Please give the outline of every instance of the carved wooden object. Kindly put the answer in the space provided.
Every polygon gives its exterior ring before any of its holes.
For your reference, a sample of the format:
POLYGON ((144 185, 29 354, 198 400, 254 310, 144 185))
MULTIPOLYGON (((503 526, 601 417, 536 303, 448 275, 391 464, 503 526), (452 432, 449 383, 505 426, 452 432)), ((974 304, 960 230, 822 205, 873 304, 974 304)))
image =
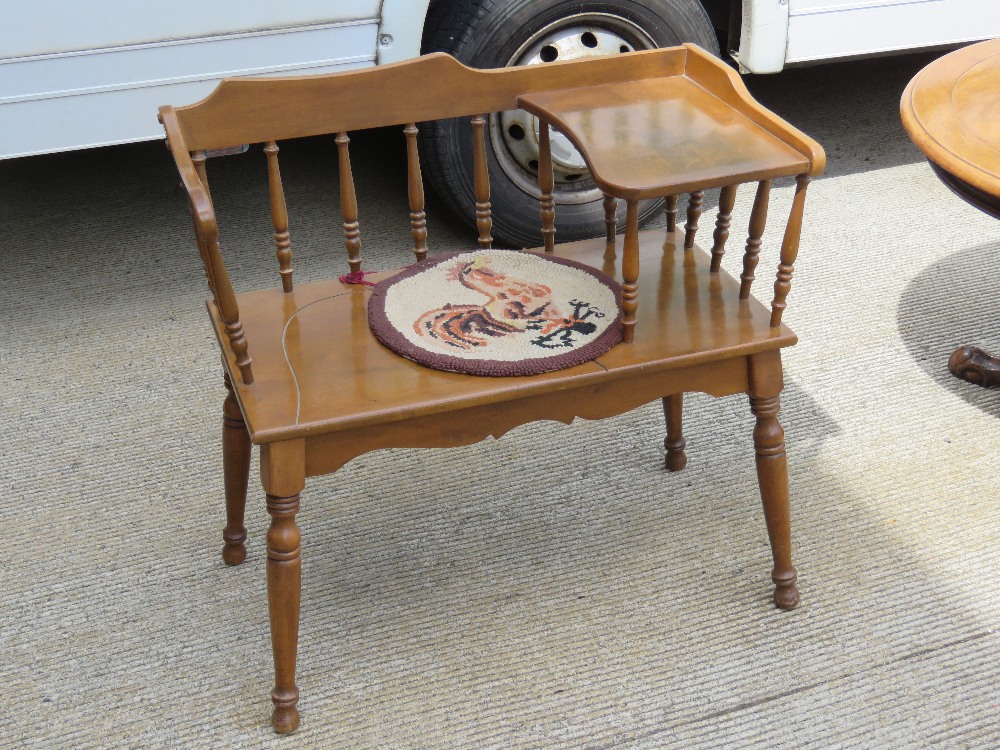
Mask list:
POLYGON ((994 357, 978 347, 970 346, 962 346, 953 351, 948 362, 949 371, 956 377, 972 384, 987 388, 1000 386, 1000 358, 994 357))
POLYGON ((537 420, 605 419, 660 399, 666 422, 666 468, 676 472, 686 461, 682 422, 683 393, 698 390, 718 397, 748 393, 753 414, 757 475, 774 562, 774 596, 778 607, 791 608, 798 600, 791 548, 786 456, 778 412, 782 383, 780 350, 795 343, 795 336, 781 321, 798 244, 806 180, 822 171, 825 157, 819 146, 752 100, 735 71, 695 47, 686 46, 547 66, 524 66, 485 71, 471 70, 442 54, 335 75, 227 80, 207 99, 185 108, 162 107, 159 113, 188 199, 197 243, 213 295, 208 305, 227 373, 223 428, 226 517, 223 558, 230 565, 245 558, 244 510, 251 444, 260 445, 261 480, 270 523, 267 533, 267 587, 274 666, 272 726, 279 732, 292 732, 299 724, 296 666, 301 580, 301 534, 296 520, 306 477, 332 473, 356 456, 386 448, 425 448, 467 445, 537 420), (621 275, 625 342, 595 360, 544 375, 518 378, 477 377, 423 368, 380 345, 369 330, 366 312, 371 287, 355 283, 365 272, 373 283, 402 271, 362 272, 358 203, 350 159, 348 131, 402 126, 407 146, 407 186, 411 234, 417 259, 426 252, 426 219, 414 124, 437 118, 472 118, 475 210, 479 247, 492 246, 492 224, 485 130, 488 116, 520 106, 541 120, 539 180, 543 252, 621 275), (254 290, 236 296, 222 259, 215 211, 207 185, 204 154, 243 143, 265 143, 276 244, 283 283, 291 276, 284 191, 278 171, 276 142, 295 136, 336 135, 345 244, 352 277, 297 284, 293 293, 254 290), (595 184, 605 197, 606 237, 556 245, 551 216, 554 189, 548 144, 549 126, 558 128, 586 158, 595 184), (800 185, 782 247, 775 297, 771 309, 748 294, 765 224, 771 178, 798 176, 800 185), (742 278, 737 280, 719 268, 738 182, 758 182, 742 278), (694 242, 705 189, 723 188, 710 254, 694 242), (666 198, 668 231, 639 231, 639 201, 666 198), (615 252, 616 200, 626 201, 623 252, 615 252), (676 195, 691 195, 683 242, 676 226, 676 195), (733 124, 717 130, 696 127, 691 108, 733 124), (649 149, 663 139, 658 128, 668 131, 677 148, 649 149), (629 117, 638 102, 649 118, 629 117))
POLYGON ((639 249, 638 202, 629 200, 626 205, 626 223, 621 274, 622 272, 622 302, 624 333, 624 341, 628 343, 633 341, 636 322, 636 312, 638 305, 639 249))
POLYGON ((615 240, 617 229, 617 215, 618 203, 614 196, 605 194, 602 202, 604 210, 606 231, 606 241, 608 245, 613 247, 615 240))
POLYGON ((713 246, 711 252, 711 262, 710 269, 712 273, 718 272, 721 267, 722 258, 725 252, 725 246, 728 239, 732 216, 738 185, 724 186, 720 192, 719 207, 715 230, 713 234, 713 246))
POLYGON ((538 172, 540 192, 540 213, 542 224, 541 230, 545 252, 553 253, 555 242, 555 228, 554 223, 555 217, 553 192, 554 188, 554 179, 551 152, 549 126, 543 122, 539 124, 539 161, 538 172))
POLYGON ((349 150, 350 139, 347 132, 339 132, 335 140, 338 150, 340 185, 341 209, 343 220, 344 243, 348 256, 348 262, 352 273, 360 273, 362 264, 361 253, 360 227, 358 219, 358 206, 349 150))
POLYGON ((750 357, 750 407, 757 421, 753 433, 758 477, 774 564, 772 580, 775 584, 774 601, 781 609, 792 609, 798 604, 797 573, 791 561, 790 524, 790 508, 788 494, 788 473, 783 430, 777 418, 780 411, 780 393, 782 386, 780 356, 777 351, 750 357))
POLYGON ((790 215, 786 228, 781 248, 780 262, 774 287, 774 297, 772 304, 771 327, 777 327, 780 323, 782 314, 786 306, 786 299, 790 289, 794 263, 798 252, 806 191, 810 178, 806 175, 799 175, 796 181, 796 188, 790 215))
POLYGON ((665 208, 666 230, 668 233, 672 233, 676 231, 677 208, 677 195, 670 195, 665 198, 665 208))
POLYGON ((191 159, 197 174, 199 180, 205 191, 207 197, 211 201, 211 194, 208 181, 206 165, 207 157, 206 151, 202 149, 191 153, 191 159))
POLYGON ((414 253, 417 261, 423 260, 427 253, 427 234, 424 193, 417 141, 418 130, 415 123, 408 123, 404 129, 407 147, 408 196, 410 211, 411 234, 414 247, 414 253))
POLYGON ((222 258, 219 244, 217 226, 213 232, 204 238, 208 266, 212 273, 214 298, 224 324, 224 332, 234 357, 234 363, 239 370, 242 382, 247 385, 252 384, 254 378, 248 344, 240 317, 240 310, 222 258))
POLYGON ((275 670, 275 685, 271 694, 273 706, 272 725, 280 734, 294 731, 299 723, 298 701, 299 693, 295 680, 301 586, 301 535, 295 520, 300 504, 300 493, 304 485, 304 443, 300 439, 265 446, 261 458, 261 471, 266 497, 267 511, 271 518, 267 534, 267 581, 272 647, 275 670))
MULTIPOLYGON (((213 299, 218 303, 217 297, 214 286, 214 274, 211 267, 211 263, 206 242, 196 215, 192 206, 192 221, 196 238, 196 242, 203 264, 208 285, 213 295, 213 299)), ((199 182, 204 190, 207 199, 210 203, 211 198, 206 169, 207 156, 204 149, 191 153, 191 160, 199 182)))
POLYGON ((667 434, 663 444, 666 450, 665 465, 668 470, 674 472, 679 471, 687 465, 687 457, 685 452, 686 442, 682 433, 683 394, 675 394, 663 398, 662 402, 667 428, 667 434))
POLYGON ((474 189, 476 197, 476 222, 479 233, 478 243, 481 248, 490 248, 492 244, 492 216, 490 198, 490 188, 485 140, 485 128, 486 118, 482 115, 476 115, 472 120, 474 135, 474 189))
POLYGON ((770 180, 763 180, 758 185, 750 219, 749 234, 744 254, 743 271, 741 278, 740 299, 748 299, 750 295, 750 289, 755 278, 754 272, 759 261, 759 255, 761 247, 761 238, 766 226, 770 188, 770 180))
POLYGON ((292 255, 287 210, 278 162, 278 154, 279 148, 273 140, 265 144, 264 151, 267 157, 270 195, 270 207, 275 235, 276 256, 279 263, 279 272, 284 293, 292 292, 293 287, 293 270, 291 264, 292 255))
POLYGON ((223 405, 223 458, 227 521, 223 531, 224 545, 222 556, 227 565, 239 565, 246 558, 244 515, 249 473, 251 444, 250 437, 233 390, 231 379, 227 372, 224 376, 224 383, 228 394, 223 405))
POLYGON ((684 245, 685 249, 689 249, 693 247, 698 226, 704 200, 704 191, 699 190, 690 193, 687 211, 687 221, 685 225, 685 236, 684 245))

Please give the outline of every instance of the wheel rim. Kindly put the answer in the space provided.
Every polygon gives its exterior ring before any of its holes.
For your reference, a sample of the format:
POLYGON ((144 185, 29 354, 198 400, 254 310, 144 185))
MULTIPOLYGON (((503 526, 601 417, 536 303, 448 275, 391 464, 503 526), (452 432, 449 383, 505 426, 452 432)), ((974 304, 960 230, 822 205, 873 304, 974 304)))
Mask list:
MULTIPOLYGON (((643 29, 627 19, 604 13, 582 13, 569 16, 552 23, 532 35, 511 57, 505 66, 544 64, 548 62, 574 60, 653 48, 656 44, 643 29)), ((530 195, 537 195, 538 184, 539 124, 535 117, 521 110, 511 110, 491 117, 492 140, 497 161, 510 181, 530 195)), ((553 129, 550 141, 557 203, 585 203, 599 199, 602 195, 594 185, 584 159, 565 136, 553 129)))

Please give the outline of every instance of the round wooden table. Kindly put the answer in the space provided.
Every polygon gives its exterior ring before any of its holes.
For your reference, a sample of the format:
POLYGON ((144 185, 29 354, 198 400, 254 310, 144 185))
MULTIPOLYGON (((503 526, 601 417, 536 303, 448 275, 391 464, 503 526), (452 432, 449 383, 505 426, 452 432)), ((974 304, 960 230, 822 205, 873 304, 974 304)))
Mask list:
MULTIPOLYGON (((901 99, 901 115, 903 124, 913 142, 925 154, 938 177, 954 192, 966 201, 1000 220, 1000 38, 968 46, 941 57, 920 71, 907 86, 901 99)), ((973 346, 961 346, 949 358, 949 368, 953 375, 969 382, 986 387, 1000 385, 1000 360, 973 346)))

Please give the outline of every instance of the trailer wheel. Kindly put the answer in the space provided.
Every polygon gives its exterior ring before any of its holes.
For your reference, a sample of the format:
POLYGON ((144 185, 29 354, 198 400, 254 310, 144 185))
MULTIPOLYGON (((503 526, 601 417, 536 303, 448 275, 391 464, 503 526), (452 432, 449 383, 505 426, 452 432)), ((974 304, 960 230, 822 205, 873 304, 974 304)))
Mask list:
MULTIPOLYGON (((431 6, 425 28, 423 52, 446 51, 470 67, 491 68, 577 59, 693 42, 718 55, 718 41, 708 17, 698 0, 627 0, 599 2, 588 0, 443 0, 431 6)), ((522 110, 491 115, 487 134, 494 236, 501 243, 513 246, 529 246, 541 243, 537 180, 537 121, 522 110)), ((421 144, 428 181, 445 202, 469 223, 474 225, 471 127, 463 120, 428 122, 421 130, 421 144)), ((582 158, 564 137, 554 133, 552 148, 554 164, 557 238, 566 241, 596 236, 604 232, 602 197, 592 180, 582 158)), ((661 201, 644 201, 640 206, 641 221, 656 213, 661 201)))

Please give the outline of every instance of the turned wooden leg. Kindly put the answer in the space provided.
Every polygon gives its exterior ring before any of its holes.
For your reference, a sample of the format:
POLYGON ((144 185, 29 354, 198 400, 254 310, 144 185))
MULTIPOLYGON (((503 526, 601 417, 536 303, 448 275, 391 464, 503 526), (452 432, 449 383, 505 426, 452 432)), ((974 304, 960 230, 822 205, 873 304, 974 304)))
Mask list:
POLYGON ((701 190, 690 193, 687 211, 687 221, 684 227, 685 231, 684 247, 687 251, 693 248, 696 234, 699 226, 698 222, 701 216, 704 199, 704 191, 701 190))
POLYGON ((683 394, 679 393, 662 398, 662 402, 667 428, 667 433, 664 444, 666 450, 665 465, 669 471, 678 471, 686 467, 687 459, 685 452, 686 442, 682 433, 682 418, 683 394))
POLYGON ((951 354, 948 364, 949 370, 955 377, 985 388, 1000 386, 1000 358, 994 357, 977 347, 971 346, 964 346, 957 349, 951 354))
POLYGON ((226 524, 223 531, 224 545, 222 556, 227 565, 238 565, 246 559, 244 516, 250 461, 251 441, 228 374, 223 379, 228 392, 223 407, 223 435, 222 433, 225 495, 226 501, 226 524))
POLYGON ((300 532, 294 519, 299 509, 300 492, 304 484, 304 441, 298 440, 262 446, 262 477, 265 488, 268 512, 271 520, 267 535, 267 581, 269 614, 276 685, 271 694, 273 709, 271 720, 274 730, 279 733, 291 733, 298 727, 300 718, 297 706, 299 695, 295 680, 301 586, 301 567, 300 532))
POLYGON ((750 406, 756 420, 753 436, 755 447, 757 474, 774 564, 772 579, 775 584, 774 601, 778 607, 786 610, 794 608, 799 603, 799 594, 796 586, 797 574, 791 559, 790 512, 787 463, 783 430, 777 418, 780 411, 779 395, 782 388, 780 356, 776 351, 750 357, 750 406))

